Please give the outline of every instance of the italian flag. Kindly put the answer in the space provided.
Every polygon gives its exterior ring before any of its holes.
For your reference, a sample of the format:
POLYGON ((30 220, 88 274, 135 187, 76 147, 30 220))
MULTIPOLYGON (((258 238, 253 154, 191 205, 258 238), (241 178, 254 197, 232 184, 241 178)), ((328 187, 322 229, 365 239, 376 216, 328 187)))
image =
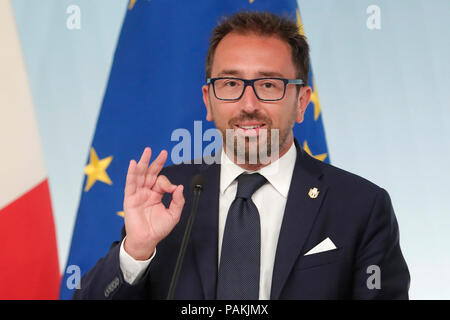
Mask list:
POLYGON ((55 231, 48 181, 31 94, 11 4, 9 0, 0 0, 0 169, 0 299, 58 299, 60 278, 55 231))

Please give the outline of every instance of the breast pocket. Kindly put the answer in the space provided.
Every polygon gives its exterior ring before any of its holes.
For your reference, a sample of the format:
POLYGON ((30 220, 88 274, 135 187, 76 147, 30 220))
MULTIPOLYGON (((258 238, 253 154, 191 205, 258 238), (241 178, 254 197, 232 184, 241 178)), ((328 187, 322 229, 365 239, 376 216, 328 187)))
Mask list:
POLYGON ((302 255, 299 259, 294 269, 298 270, 311 268, 329 264, 333 263, 339 260, 342 257, 343 247, 331 250, 314 254, 306 255, 307 256, 302 255))

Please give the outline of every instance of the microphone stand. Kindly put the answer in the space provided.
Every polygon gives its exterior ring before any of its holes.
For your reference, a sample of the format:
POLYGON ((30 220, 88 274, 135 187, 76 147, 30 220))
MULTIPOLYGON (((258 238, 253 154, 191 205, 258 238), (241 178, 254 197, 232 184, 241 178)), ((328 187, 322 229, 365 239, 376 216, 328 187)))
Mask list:
POLYGON ((194 198, 192 207, 185 231, 177 260, 168 293, 167 300, 173 300, 173 296, 177 285, 179 275, 184 258, 185 253, 187 245, 189 241, 190 235, 197 210, 198 206, 199 199, 203 186, 201 183, 194 185, 194 198))

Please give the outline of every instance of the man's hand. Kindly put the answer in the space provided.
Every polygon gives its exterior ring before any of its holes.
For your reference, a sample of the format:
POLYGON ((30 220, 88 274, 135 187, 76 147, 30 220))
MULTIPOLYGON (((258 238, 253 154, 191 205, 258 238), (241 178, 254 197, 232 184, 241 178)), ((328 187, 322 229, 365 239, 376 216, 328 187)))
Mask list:
POLYGON ((164 176, 159 174, 167 158, 167 151, 163 150, 149 167, 149 163, 151 156, 151 150, 148 146, 144 151, 137 165, 135 160, 131 160, 129 166, 126 180, 124 201, 125 221, 125 227, 127 235, 124 245, 124 250, 136 260, 146 260, 150 258, 154 251, 157 244, 170 233, 179 220, 185 201, 183 194, 183 185, 174 185, 164 176), (164 193, 172 193, 172 201, 167 209, 161 201, 164 193))

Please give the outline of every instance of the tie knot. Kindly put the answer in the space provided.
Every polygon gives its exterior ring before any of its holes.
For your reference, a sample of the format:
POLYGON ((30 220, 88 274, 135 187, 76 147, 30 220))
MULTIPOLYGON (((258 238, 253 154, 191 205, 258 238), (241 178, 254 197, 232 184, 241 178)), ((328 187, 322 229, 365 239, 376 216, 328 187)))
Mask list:
POLYGON ((258 173, 254 173, 256 174, 241 174, 238 178, 238 184, 236 198, 242 198, 247 199, 251 198, 252 194, 267 182, 266 178, 258 173))

